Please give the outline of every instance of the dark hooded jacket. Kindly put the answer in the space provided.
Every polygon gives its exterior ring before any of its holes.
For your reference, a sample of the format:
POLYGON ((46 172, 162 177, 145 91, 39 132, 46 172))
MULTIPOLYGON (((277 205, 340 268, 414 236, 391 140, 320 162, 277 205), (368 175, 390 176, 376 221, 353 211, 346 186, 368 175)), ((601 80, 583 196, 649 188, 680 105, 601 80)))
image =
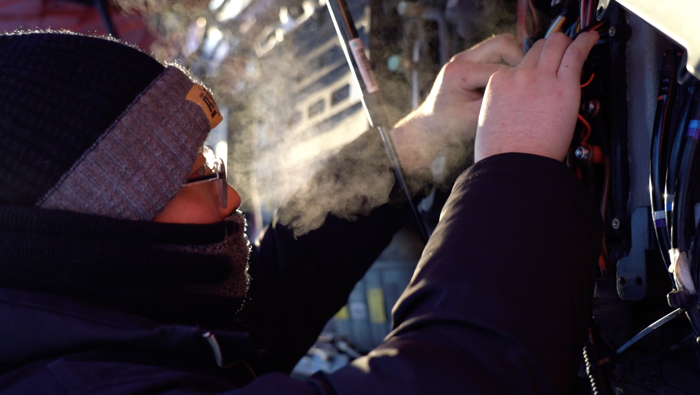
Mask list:
POLYGON ((411 281, 393 311, 394 329, 377 349, 333 374, 319 373, 303 383, 286 375, 314 341, 327 320, 344 304, 351 289, 407 219, 406 206, 389 202, 352 221, 329 216, 323 227, 298 238, 286 227, 274 221, 251 251, 249 295, 240 310, 241 300, 185 293, 181 284, 214 280, 227 275, 225 261, 162 251, 156 246, 217 242, 229 231, 224 223, 205 225, 171 225, 109 219, 72 213, 10 207, 0 209, 0 392, 11 394, 182 394, 187 393, 380 394, 571 394, 579 363, 584 334, 590 315, 590 302, 602 234, 601 220, 592 199, 578 179, 561 162, 524 154, 504 154, 482 160, 460 176, 411 281))

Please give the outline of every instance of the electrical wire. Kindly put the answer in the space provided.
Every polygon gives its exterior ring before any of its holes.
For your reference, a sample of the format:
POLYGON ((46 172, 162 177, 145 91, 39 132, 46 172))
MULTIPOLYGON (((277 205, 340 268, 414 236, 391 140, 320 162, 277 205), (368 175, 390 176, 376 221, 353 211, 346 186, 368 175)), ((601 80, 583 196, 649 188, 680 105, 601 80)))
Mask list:
POLYGON ((561 30, 561 29, 565 23, 567 18, 563 15, 558 15, 552 23, 549 28, 544 37, 549 38, 552 34, 557 32, 561 30))
POLYGON ((517 16, 516 31, 518 42, 522 44, 528 36, 526 19, 527 7, 527 0, 519 0, 517 4, 517 16))
POLYGON ((694 129, 689 127, 685 137, 684 148, 678 175, 678 180, 672 207, 672 218, 673 227, 669 229, 671 236, 671 240, 675 240, 676 244, 671 246, 677 248, 681 253, 689 251, 690 244, 688 237, 687 221, 689 209, 692 210, 690 206, 690 185, 692 181, 692 167, 696 156, 699 136, 690 131, 700 132, 700 129, 694 129))
POLYGON ((585 32, 594 31, 598 32, 601 36, 604 34, 601 28, 605 23, 606 22, 602 22, 585 30, 581 30, 571 34, 570 37, 574 39, 580 34, 585 32))
POLYGON ((595 76, 595 73, 592 73, 588 81, 580 86, 580 88, 583 88, 588 86, 593 80, 595 76))
POLYGON ((605 24, 602 22, 590 28, 583 30, 586 31, 596 31, 605 24))
POLYGON ((667 168, 667 148, 669 131, 675 95, 676 85, 675 76, 677 59, 673 50, 669 50, 664 53, 663 65, 660 72, 659 93, 657 99, 657 106, 652 137, 650 160, 650 199, 653 223, 656 236, 664 263, 667 269, 670 265, 669 250, 671 246, 669 233, 666 223, 665 203, 663 193, 667 168))
POLYGON ((586 25, 586 26, 590 26, 592 24, 596 6, 595 2, 591 0, 588 0, 587 18, 586 25))
POLYGON ((578 19, 566 30, 565 34, 570 37, 573 38, 575 35, 577 31, 577 29, 580 23, 580 19, 578 19))
MULTIPOLYGON (((686 226, 688 215, 688 210, 692 210, 690 198, 693 169, 698 150, 698 144, 700 137, 700 92, 695 90, 692 97, 691 110, 688 116, 687 126, 684 129, 684 143, 683 152, 679 167, 677 185, 673 202, 672 212, 673 218, 672 239, 677 241, 676 247, 682 252, 688 251, 690 248, 689 234, 686 226)), ((696 257, 691 257, 691 273, 697 272, 697 262, 693 263, 696 257)), ((695 232, 697 236, 698 232, 696 227, 695 232)), ((693 279, 694 283, 698 283, 693 279)))
POLYGON ((588 121, 586 121, 584 117, 580 114, 578 114, 578 119, 584 126, 585 132, 582 136, 581 139, 581 145, 586 145, 587 141, 591 134, 592 129, 588 121))
POLYGON ((539 33, 539 24, 537 16, 537 13, 532 0, 528 0, 528 2, 529 8, 532 14, 533 23, 534 25, 534 29, 535 29, 533 33, 529 33, 529 37, 535 37, 537 33, 538 31, 539 33))
POLYGON ((517 25, 516 23, 518 40, 522 43, 527 38, 535 38, 539 31, 539 23, 536 10, 532 0, 519 0, 517 4, 517 25), (529 12, 532 16, 532 23, 529 25, 534 28, 534 32, 529 28, 527 18, 529 12))
POLYGON ((620 354, 626 350, 635 343, 656 329, 660 327, 685 311, 682 307, 674 310, 648 326, 648 327, 641 331, 627 342, 620 347, 616 352, 616 354, 620 354))
POLYGON ((699 267, 700 259, 700 233, 697 228, 700 228, 700 221, 696 226, 696 232, 693 238, 693 252, 691 256, 691 260, 690 267, 691 274, 694 284, 700 284, 700 265, 699 267))
POLYGON ((407 198, 407 202, 416 221, 417 228, 423 241, 427 243, 429 236, 426 226, 413 200, 412 194, 405 180, 399 159, 397 155, 390 136, 385 127, 389 124, 382 93, 375 85, 374 90, 368 88, 368 82, 375 82, 369 64, 361 64, 367 61, 362 50, 358 51, 362 56, 355 55, 352 49, 351 42, 357 44, 360 39, 355 23, 346 0, 328 0, 326 4, 350 69, 361 91, 361 98, 370 127, 375 128, 379 133, 392 166, 396 179, 407 198), (363 69, 369 74, 367 80, 362 73, 363 69))
POLYGON ((672 248, 678 246, 677 239, 677 231, 673 231, 675 222, 673 215, 674 200, 677 187, 678 178, 678 174, 680 170, 684 144, 686 135, 686 129, 695 87, 691 86, 685 90, 685 94, 682 99, 681 108, 669 157, 664 196, 667 226, 670 230, 670 240, 672 248))
MULTIPOLYGON (((605 172, 603 184, 603 189, 600 210, 602 219, 606 222, 606 217, 608 197, 610 181, 610 166, 609 157, 605 156, 605 172)), ((580 145, 583 146, 587 145, 588 138, 591 136, 592 129, 590 124, 580 113, 576 116, 583 126, 583 132, 581 138, 580 145)), ((608 249, 605 237, 603 237, 601 254, 599 257, 598 262, 601 272, 605 272, 609 265, 608 249)), ((588 81, 581 85, 580 88, 582 89, 591 84, 596 74, 592 73, 588 81)), ((582 175, 579 168, 577 173, 580 179, 582 175)))
MULTIPOLYGON (((608 156, 605 156, 605 170, 600 210, 601 212, 601 216, 605 223, 606 219, 606 216, 610 183, 610 161, 608 156)), ((607 245, 605 237, 603 238, 601 255, 599 258, 599 267, 602 272, 606 271, 609 265, 609 261, 607 245)), ((579 113, 577 116, 579 121, 582 123, 585 131, 581 138, 581 146, 586 145, 592 131, 592 128, 589 122, 579 113)), ((582 89, 590 85, 595 77, 595 73, 591 73, 590 79, 579 87, 582 89)))

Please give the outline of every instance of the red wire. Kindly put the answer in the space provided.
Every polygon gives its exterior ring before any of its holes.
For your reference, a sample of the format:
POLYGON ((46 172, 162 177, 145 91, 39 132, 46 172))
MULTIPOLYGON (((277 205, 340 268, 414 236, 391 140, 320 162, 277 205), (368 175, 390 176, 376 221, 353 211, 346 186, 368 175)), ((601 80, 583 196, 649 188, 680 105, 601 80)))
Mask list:
MULTIPOLYGON (((585 134, 582 138, 581 145, 585 144, 591 133, 591 127, 590 125, 581 114, 578 114, 578 119, 584 126, 586 130, 585 134)), ((595 73, 592 73, 588 81, 580 86, 583 88, 589 85, 593 80, 595 76, 595 73)))
POLYGON ((588 81, 580 86, 580 88, 583 88, 587 86, 591 83, 595 76, 595 73, 592 73, 591 76, 588 81))
POLYGON ((539 25, 537 15, 532 0, 528 0, 529 7, 532 14, 535 29, 534 33, 530 34, 531 37, 534 37, 539 31, 539 25))
POLYGON ((528 36, 526 22, 527 4, 527 0, 519 0, 517 8, 517 28, 516 32, 519 45, 522 47, 523 40, 528 36))
MULTIPOLYGON (((600 270, 604 272, 605 271, 607 270, 607 264, 604 253, 603 251, 599 257, 599 258, 598 262, 600 270)), ((603 248, 604 250, 604 247, 603 248)))
POLYGON ((592 27, 593 28, 586 29, 586 31, 592 31, 596 30, 601 27, 604 23, 605 22, 602 22, 598 24, 592 27))
POLYGON ((591 127, 589 123, 585 120, 581 114, 578 114, 578 120, 581 121, 584 126, 586 130, 586 131, 582 138, 581 139, 581 145, 583 145, 588 141, 586 140, 590 137, 591 131, 591 127))

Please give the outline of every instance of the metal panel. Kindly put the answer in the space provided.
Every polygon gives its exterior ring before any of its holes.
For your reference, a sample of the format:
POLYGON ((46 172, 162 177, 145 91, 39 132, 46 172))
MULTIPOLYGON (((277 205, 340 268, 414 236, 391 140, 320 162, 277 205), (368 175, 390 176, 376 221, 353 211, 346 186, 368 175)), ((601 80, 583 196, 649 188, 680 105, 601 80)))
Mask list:
POLYGON ((632 243, 629 255, 619 260, 617 264, 617 292, 621 299, 626 300, 641 300, 646 294, 647 281, 646 274, 646 250, 649 249, 649 207, 640 207, 635 210, 631 218, 632 238, 632 243))
POLYGON ((697 19, 700 15, 700 1, 696 0, 618 0, 619 4, 640 17, 673 40, 685 48, 688 54, 686 68, 692 74, 700 80, 700 24, 697 19))

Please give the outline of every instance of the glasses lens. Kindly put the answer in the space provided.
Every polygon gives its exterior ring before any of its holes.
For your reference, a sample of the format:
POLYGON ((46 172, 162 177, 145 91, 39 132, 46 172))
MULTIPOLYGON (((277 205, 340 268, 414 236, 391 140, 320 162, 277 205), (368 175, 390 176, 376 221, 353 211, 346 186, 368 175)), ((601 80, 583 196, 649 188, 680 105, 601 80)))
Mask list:
POLYGON ((216 182, 216 188, 220 201, 222 209, 227 209, 227 195, 228 187, 226 179, 226 175, 225 166, 223 162, 220 158, 215 158, 215 170, 219 178, 216 182))
POLYGON ((208 146, 203 146, 200 152, 201 152, 205 159, 205 163, 196 174, 198 175, 188 180, 187 180, 183 186, 188 186, 211 182, 215 183, 216 192, 219 198, 221 207, 226 210, 227 206, 228 186, 226 179, 226 172, 224 163, 222 159, 216 157, 213 150, 208 146))
POLYGON ((215 154, 211 146, 205 145, 204 145, 201 150, 201 152, 205 158, 209 161, 215 159, 215 154))

